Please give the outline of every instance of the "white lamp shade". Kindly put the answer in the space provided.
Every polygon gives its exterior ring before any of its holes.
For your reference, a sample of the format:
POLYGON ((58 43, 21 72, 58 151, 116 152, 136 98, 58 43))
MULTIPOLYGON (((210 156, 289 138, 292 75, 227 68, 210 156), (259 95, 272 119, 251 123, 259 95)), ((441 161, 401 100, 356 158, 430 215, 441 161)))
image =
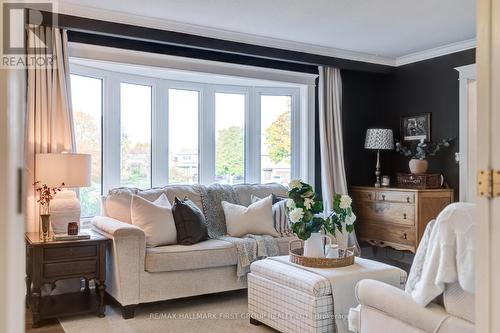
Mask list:
POLYGON ((48 153, 44 154, 36 154, 36 180, 40 182, 40 185, 45 184, 50 187, 60 186, 64 182, 66 188, 81 187, 87 187, 91 185, 91 155, 87 154, 61 153, 48 153))
POLYGON ((365 145, 365 149, 386 150, 390 150, 394 149, 394 142, 393 133, 391 129, 372 129, 367 130, 366 134, 365 145))

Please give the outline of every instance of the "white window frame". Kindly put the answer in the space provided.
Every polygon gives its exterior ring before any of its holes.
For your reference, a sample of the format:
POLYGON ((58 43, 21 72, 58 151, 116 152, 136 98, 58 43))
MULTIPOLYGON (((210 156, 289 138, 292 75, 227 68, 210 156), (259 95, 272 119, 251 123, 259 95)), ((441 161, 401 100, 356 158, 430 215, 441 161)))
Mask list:
POLYGON ((120 82, 152 86, 151 143, 151 187, 168 185, 169 159, 169 145, 168 130, 169 126, 168 103, 168 89, 177 89, 199 91, 198 141, 199 160, 198 179, 199 184, 209 184, 215 182, 215 145, 215 93, 245 94, 245 183, 257 183, 261 182, 260 167, 260 133, 261 129, 260 118, 260 95, 292 96, 292 137, 291 178, 300 178, 310 183, 314 183, 314 89, 315 85, 283 84, 276 82, 276 86, 260 86, 205 83, 175 80, 162 77, 151 77, 112 71, 74 63, 70 57, 70 73, 74 74, 98 78, 102 80, 103 103, 102 110, 102 193, 107 193, 110 189, 120 186, 120 82))

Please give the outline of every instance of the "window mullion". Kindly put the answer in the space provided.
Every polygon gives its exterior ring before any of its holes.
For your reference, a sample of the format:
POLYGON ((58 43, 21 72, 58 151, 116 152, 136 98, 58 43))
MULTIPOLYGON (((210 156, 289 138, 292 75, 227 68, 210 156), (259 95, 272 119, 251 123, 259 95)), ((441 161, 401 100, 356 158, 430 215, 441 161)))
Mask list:
POLYGON ((169 145, 168 138, 168 88, 163 80, 157 80, 153 86, 152 120, 152 186, 155 187, 165 186, 168 182, 169 158, 168 149, 169 145))
POLYGON ((202 184, 210 184, 215 182, 215 90, 213 87, 205 86, 201 89, 200 95, 199 120, 199 152, 200 156, 199 165, 199 182, 202 184))
POLYGON ((103 102, 103 168, 102 172, 103 176, 103 193, 105 194, 111 189, 120 186, 120 150, 121 146, 120 137, 121 133, 120 124, 120 82, 118 78, 112 75, 108 75, 104 77, 103 102))
POLYGON ((249 183, 260 183, 260 111, 260 95, 255 88, 251 88, 249 96, 249 109, 247 121, 248 124, 247 129, 247 134, 248 142, 247 144, 246 173, 245 181, 249 183))

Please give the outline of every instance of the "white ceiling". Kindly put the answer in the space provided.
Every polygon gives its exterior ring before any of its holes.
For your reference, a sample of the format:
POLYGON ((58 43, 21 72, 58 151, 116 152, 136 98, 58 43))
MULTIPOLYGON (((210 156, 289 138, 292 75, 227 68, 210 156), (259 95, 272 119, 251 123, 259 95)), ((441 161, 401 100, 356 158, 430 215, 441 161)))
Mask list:
POLYGON ((337 56, 345 51, 363 54, 368 57, 373 56, 380 57, 382 64, 384 59, 394 59, 427 50, 467 41, 470 43, 475 37, 475 0, 255 0, 64 0, 59 0, 59 11, 71 14, 138 23, 144 18, 144 25, 151 26, 161 25, 181 31, 266 45, 273 45, 295 49, 308 49, 314 53, 326 54, 330 50, 337 51, 337 56), (94 9, 104 9, 110 12, 94 9))

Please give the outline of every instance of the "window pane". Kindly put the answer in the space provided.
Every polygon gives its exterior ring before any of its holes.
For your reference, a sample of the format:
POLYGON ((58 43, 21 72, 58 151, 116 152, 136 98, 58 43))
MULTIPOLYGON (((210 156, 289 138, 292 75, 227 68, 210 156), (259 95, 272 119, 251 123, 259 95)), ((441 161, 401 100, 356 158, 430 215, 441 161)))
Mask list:
POLYGON ((120 83, 120 114, 121 136, 121 157, 120 180, 121 186, 143 188, 151 188, 151 87, 149 86, 125 83, 120 83))
POLYGON ((197 91, 169 89, 168 107, 169 113, 169 183, 182 183, 189 184, 198 183, 198 104, 199 94, 197 91))
POLYGON ((244 137, 245 133, 244 129, 245 123, 245 94, 216 93, 215 96, 216 144, 216 181, 220 183, 231 184, 244 183, 244 158, 245 154, 244 137))
POLYGON ((82 217, 92 217, 100 214, 101 178, 101 125, 102 103, 102 81, 99 79, 77 75, 71 75, 71 89, 75 131, 76 149, 78 153, 90 154, 92 159, 91 174, 91 187, 80 188, 81 214, 82 217))
POLYGON ((261 96, 261 182, 264 183, 274 182, 284 184, 289 184, 291 173, 291 106, 292 100, 291 96, 261 96))

